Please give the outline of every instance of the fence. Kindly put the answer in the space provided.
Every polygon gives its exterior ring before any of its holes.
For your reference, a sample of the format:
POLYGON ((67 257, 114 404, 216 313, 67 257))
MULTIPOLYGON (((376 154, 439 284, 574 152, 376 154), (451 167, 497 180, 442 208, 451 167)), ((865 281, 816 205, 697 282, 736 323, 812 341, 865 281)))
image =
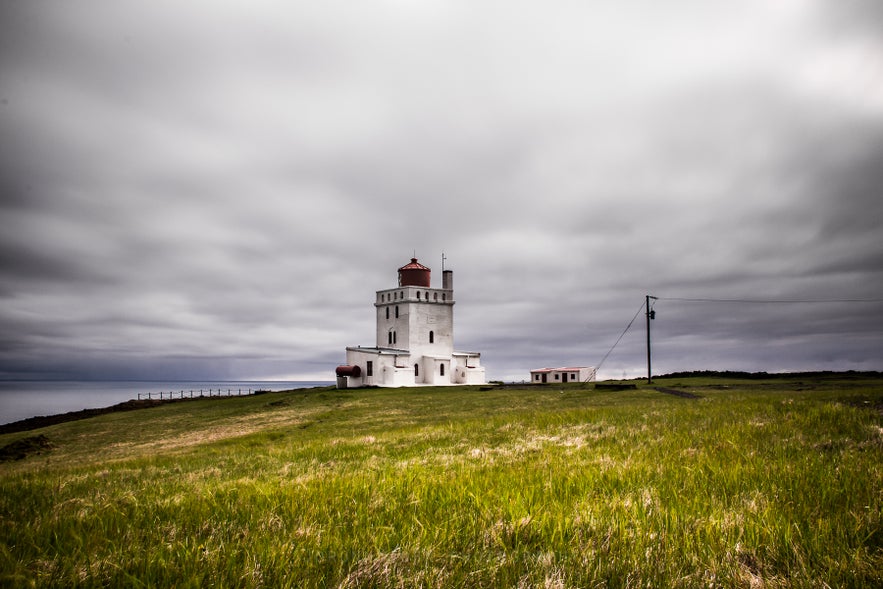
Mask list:
POLYGON ((250 388, 243 392, 243 389, 226 389, 226 394, 222 388, 214 389, 210 388, 208 389, 193 389, 189 390, 189 398, 185 390, 175 391, 162 391, 155 393, 151 392, 145 393, 138 393, 137 400, 150 400, 154 399, 165 400, 206 397, 227 397, 249 395, 265 392, 267 392, 259 389, 253 390, 250 388))

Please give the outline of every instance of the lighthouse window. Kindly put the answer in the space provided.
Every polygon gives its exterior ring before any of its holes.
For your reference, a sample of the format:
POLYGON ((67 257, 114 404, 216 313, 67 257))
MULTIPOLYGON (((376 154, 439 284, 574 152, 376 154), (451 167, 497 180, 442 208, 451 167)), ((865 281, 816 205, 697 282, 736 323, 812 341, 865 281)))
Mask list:
POLYGON ((395 318, 398 318, 399 316, 399 308, 397 305, 395 308, 395 318))
POLYGON ((393 344, 396 344, 397 342, 397 338, 396 333, 394 330, 392 333, 392 340, 393 344))
POLYGON ((392 343, 392 331, 388 332, 388 345, 391 345, 392 343))
POLYGON ((429 333, 429 343, 434 343, 434 333, 435 332, 431 331, 429 333))
POLYGON ((386 307, 386 319, 389 319, 390 316, 389 307, 386 307))

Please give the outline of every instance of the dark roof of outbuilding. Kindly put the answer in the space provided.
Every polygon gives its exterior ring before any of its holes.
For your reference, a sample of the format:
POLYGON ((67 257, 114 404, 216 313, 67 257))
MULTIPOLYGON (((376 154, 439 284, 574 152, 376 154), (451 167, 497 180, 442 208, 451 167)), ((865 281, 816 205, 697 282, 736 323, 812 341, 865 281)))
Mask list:
POLYGON ((571 367, 545 368, 535 369, 531 370, 532 373, 555 372, 573 372, 578 371, 582 369, 591 368, 583 366, 584 367, 571 367))

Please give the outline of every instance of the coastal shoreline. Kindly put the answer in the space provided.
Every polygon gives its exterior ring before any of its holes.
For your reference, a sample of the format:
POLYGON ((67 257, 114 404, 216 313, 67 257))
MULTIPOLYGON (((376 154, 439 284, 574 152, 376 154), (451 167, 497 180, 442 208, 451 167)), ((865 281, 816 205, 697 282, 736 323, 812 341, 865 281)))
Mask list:
MULTIPOLYGON (((216 400, 238 398, 236 395, 207 396, 161 399, 151 399, 129 400, 109 406, 100 408, 91 408, 50 415, 30 417, 9 423, 0 425, 0 435, 30 431, 57 424, 80 420, 112 413, 130 411, 149 408, 164 404, 204 400, 216 400)), ((266 394, 273 391, 255 391, 252 395, 266 394)))

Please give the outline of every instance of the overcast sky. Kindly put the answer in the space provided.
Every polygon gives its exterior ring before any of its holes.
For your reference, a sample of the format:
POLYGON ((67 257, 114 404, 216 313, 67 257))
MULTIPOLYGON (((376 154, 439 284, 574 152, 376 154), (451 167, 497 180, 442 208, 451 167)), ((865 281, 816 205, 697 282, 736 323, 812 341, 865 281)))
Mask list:
MULTIPOLYGON (((489 379, 520 380, 540 366, 599 365, 649 294, 660 297, 652 326, 654 370, 883 370, 883 4, 877 0, 593 1, 556 2, 404 0, 353 2, 92 1, 6 0, 0 17, 0 377, 330 379, 349 345, 374 345, 374 292, 396 285, 396 270, 414 254, 434 270, 432 286, 440 286, 442 251, 455 281, 455 347, 480 352, 489 379), (688 301, 675 299, 803 300, 852 302, 779 303, 688 301)), ((601 379, 646 374, 643 313, 601 366, 601 379)))

